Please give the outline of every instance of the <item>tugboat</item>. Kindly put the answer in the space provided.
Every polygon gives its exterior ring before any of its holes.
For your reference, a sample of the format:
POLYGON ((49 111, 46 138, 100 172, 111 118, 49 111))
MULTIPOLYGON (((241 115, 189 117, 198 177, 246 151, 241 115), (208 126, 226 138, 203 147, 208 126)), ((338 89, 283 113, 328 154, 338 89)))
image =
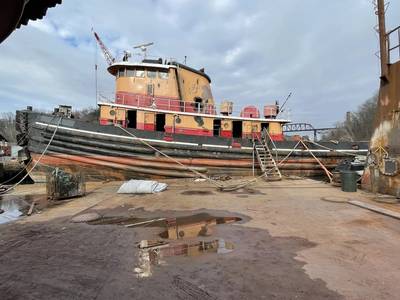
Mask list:
POLYGON ((59 167, 72 171, 80 170, 93 178, 112 178, 116 179, 174 177, 197 177, 200 172, 208 176, 217 175, 240 176, 265 174, 266 179, 279 179, 282 175, 319 176, 325 174, 320 162, 329 170, 334 169, 341 160, 349 158, 349 154, 367 154, 368 143, 327 143, 320 145, 310 143, 301 145, 295 141, 286 140, 281 127, 291 121, 280 117, 279 104, 266 104, 261 111, 254 104, 243 107, 238 115, 233 115, 233 102, 224 100, 218 108, 211 91, 211 80, 204 69, 196 69, 173 60, 153 59, 145 58, 138 62, 131 62, 127 51, 121 61, 115 61, 96 33, 94 33, 109 63, 108 72, 115 77, 115 99, 98 101, 99 119, 97 125, 72 118, 72 107, 60 106, 51 114, 34 112, 31 108, 17 112, 17 130, 21 136, 19 145, 24 146, 32 159, 31 165, 40 160, 39 170, 44 171, 48 168, 59 167), (281 160, 290 153, 289 159, 281 160))

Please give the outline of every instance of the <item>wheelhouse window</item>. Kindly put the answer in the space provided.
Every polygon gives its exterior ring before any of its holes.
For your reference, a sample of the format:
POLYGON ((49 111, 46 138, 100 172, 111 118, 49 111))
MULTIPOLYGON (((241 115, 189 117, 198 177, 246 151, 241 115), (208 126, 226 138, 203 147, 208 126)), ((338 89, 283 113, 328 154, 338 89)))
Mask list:
POLYGON ((137 69, 135 72, 135 77, 145 77, 145 71, 143 70, 137 69))
POLYGON ((168 71, 163 70, 159 70, 158 74, 160 79, 168 79, 169 74, 168 71))
POLYGON ((118 70, 118 77, 125 77, 125 70, 126 69, 122 68, 118 70))
POLYGON ((157 76, 157 71, 148 70, 147 73, 147 77, 150 78, 156 78, 157 76))
POLYGON ((134 77, 135 75, 135 70, 131 69, 127 69, 126 72, 126 76, 129 77, 134 77))

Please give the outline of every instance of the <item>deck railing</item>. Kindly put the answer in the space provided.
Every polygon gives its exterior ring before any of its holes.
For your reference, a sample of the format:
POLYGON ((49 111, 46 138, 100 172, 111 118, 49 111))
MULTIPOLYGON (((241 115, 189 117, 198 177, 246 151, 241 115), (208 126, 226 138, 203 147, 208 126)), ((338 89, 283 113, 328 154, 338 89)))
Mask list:
POLYGON ((182 101, 178 99, 174 99, 161 97, 155 97, 147 95, 138 95, 122 94, 118 94, 115 103, 118 104, 127 105, 136 107, 157 109, 162 110, 182 112, 191 112, 215 115, 216 111, 215 105, 193 102, 182 101))
MULTIPOLYGON (((178 100, 180 99, 175 99, 160 97, 159 96, 155 97, 146 95, 118 94, 117 98, 114 101, 112 94, 109 94, 112 96, 105 96, 99 92, 98 97, 98 102, 112 103, 125 105, 137 107, 148 108, 171 111, 182 112, 200 113, 212 115, 217 115, 217 107, 220 107, 220 104, 206 104, 193 102, 183 101, 178 100)), ((289 109, 279 114, 278 118, 283 119, 290 120, 290 111, 289 109)), ((232 111, 232 116, 239 116, 242 111, 242 107, 238 107, 232 111)))

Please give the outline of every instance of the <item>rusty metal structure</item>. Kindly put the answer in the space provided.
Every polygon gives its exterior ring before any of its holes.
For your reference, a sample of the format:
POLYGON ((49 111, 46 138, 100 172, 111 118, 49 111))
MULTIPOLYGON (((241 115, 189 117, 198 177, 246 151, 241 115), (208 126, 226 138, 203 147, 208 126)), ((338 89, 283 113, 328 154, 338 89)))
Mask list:
POLYGON ((376 0, 376 13, 378 17, 378 29, 380 45, 380 59, 381 71, 379 96, 374 128, 374 132, 371 138, 368 161, 368 165, 364 173, 362 182, 364 188, 374 192, 382 193, 400 196, 400 89, 400 26, 397 27, 387 32, 385 24, 385 12, 386 6, 384 0, 376 0))

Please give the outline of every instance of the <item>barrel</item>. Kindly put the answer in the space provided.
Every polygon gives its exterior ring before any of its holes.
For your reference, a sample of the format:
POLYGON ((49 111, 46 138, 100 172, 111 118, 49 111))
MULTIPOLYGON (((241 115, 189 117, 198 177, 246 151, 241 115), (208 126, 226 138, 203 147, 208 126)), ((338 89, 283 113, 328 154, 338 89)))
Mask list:
POLYGON ((357 190, 357 181, 358 177, 357 173, 353 171, 349 171, 345 170, 346 171, 341 171, 341 187, 342 191, 347 192, 356 192, 357 190))

